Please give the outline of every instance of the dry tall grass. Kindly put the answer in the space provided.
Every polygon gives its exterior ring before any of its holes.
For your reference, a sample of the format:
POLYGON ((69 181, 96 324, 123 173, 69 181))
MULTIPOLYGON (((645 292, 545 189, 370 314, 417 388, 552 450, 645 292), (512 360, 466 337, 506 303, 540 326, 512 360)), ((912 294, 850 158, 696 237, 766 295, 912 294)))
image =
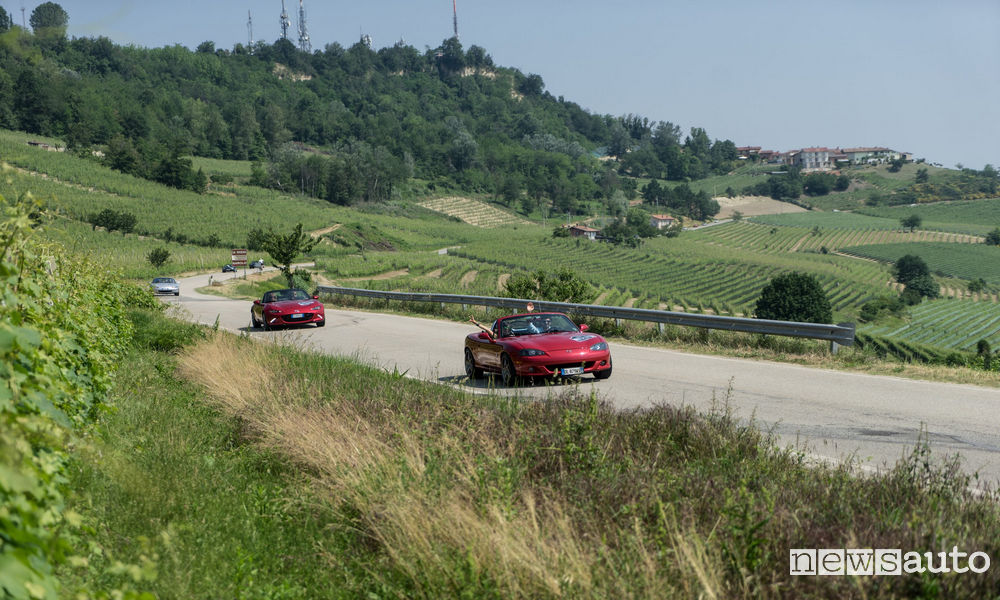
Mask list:
MULTIPOLYGON (((405 573, 417 596, 434 597, 444 589, 459 590, 470 576, 486 581, 503 597, 594 597, 615 589, 621 598, 634 594, 626 583, 615 584, 613 550, 575 524, 562 501, 543 490, 523 490, 514 508, 502 501, 488 502, 479 494, 482 462, 503 461, 503 454, 489 438, 467 431, 437 431, 432 448, 401 419, 384 411, 374 419, 358 410, 372 399, 358 399, 356 391, 322 389, 315 382, 283 376, 280 356, 273 348, 222 333, 187 350, 180 359, 181 375, 206 387, 210 404, 241 421, 247 436, 259 444, 282 453, 314 475, 318 486, 328 492, 332 505, 349 507, 356 526, 378 545, 398 573, 405 573), (438 482, 440 467, 428 464, 437 456, 447 456, 450 468, 445 484, 438 482)), ((717 568, 707 564, 704 549, 688 540, 679 547, 684 558, 698 574, 689 581, 669 580, 677 575, 663 572, 656 560, 639 561, 646 581, 643 597, 658 596, 682 589, 716 597, 712 589, 719 589, 717 568)), ((371 572, 376 579, 384 573, 371 572)))

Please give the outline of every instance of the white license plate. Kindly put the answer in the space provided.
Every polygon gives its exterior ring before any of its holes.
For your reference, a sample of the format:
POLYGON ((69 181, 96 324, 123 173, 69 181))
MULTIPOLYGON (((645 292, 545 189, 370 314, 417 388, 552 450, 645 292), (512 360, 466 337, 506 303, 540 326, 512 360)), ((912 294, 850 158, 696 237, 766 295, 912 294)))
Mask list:
POLYGON ((305 315, 301 313, 297 313, 290 315, 290 318, 293 319, 300 319, 304 317, 305 315))
POLYGON ((574 367, 572 368, 566 368, 560 369, 560 374, 564 376, 584 374, 584 367, 574 367))

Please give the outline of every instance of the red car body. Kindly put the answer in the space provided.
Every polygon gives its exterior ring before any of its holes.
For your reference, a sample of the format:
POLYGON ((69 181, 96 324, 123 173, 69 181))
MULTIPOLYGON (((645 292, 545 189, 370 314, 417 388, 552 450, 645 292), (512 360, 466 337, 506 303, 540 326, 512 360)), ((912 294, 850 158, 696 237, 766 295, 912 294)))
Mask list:
POLYGON ((255 300, 251 309, 251 328, 261 327, 266 330, 279 327, 296 326, 315 323, 317 327, 323 327, 325 323, 325 310, 323 304, 318 300, 318 296, 310 296, 305 290, 294 288, 275 290, 264 293, 261 300, 255 300))
POLYGON ((521 377, 565 377, 592 373, 597 379, 606 379, 612 374, 612 360, 607 342, 599 335, 587 332, 587 325, 577 326, 563 313, 526 313, 499 318, 489 330, 469 334, 465 340, 465 366, 468 377, 473 380, 486 372, 499 373, 505 385, 513 385, 521 377))

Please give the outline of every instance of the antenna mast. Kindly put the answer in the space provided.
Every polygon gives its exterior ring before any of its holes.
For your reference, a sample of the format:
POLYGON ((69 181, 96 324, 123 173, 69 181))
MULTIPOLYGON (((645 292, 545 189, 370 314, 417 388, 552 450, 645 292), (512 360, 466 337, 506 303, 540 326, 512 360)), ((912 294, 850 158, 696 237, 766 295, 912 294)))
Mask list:
POLYGON ((280 23, 282 34, 281 33, 282 39, 287 39, 288 28, 290 27, 290 20, 287 12, 285 8, 284 0, 282 0, 282 11, 280 17, 280 23))
POLYGON ((457 18, 457 0, 453 0, 453 22, 454 36, 457 41, 459 37, 457 18))
POLYGON ((252 54, 254 42, 253 38, 252 23, 252 16, 250 10, 248 10, 248 20, 247 25, 249 37, 248 45, 250 54, 252 54))
POLYGON ((300 50, 307 53, 311 53, 311 44, 306 24, 306 17, 303 4, 303 0, 299 0, 300 7, 299 8, 298 26, 299 44, 300 50))

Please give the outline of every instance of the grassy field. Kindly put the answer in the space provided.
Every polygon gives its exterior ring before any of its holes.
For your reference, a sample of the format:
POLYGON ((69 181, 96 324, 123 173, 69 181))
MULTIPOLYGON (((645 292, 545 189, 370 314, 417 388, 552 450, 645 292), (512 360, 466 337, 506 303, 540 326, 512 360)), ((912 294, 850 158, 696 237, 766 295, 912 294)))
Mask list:
POLYGON ((1000 198, 974 201, 946 202, 915 206, 877 207, 864 207, 857 211, 872 216, 898 220, 917 214, 923 221, 922 227, 930 229, 962 231, 981 236, 1000 226, 1000 198))
POLYGON ((122 369, 111 409, 72 467, 73 507, 94 528, 96 553, 61 574, 64 581, 86 580, 117 560, 144 568, 87 582, 98 589, 128 582, 161 598, 355 598, 359 597, 592 598, 626 597, 837 598, 858 594, 868 597, 986 597, 1000 586, 1000 569, 977 576, 789 577, 788 548, 876 546, 917 552, 962 549, 999 555, 1000 515, 993 495, 974 495, 953 461, 929 455, 923 446, 885 473, 857 477, 851 465, 812 464, 800 448, 778 449, 767 435, 728 416, 725 396, 711 415, 665 406, 629 411, 614 411, 599 398, 568 389, 541 403, 467 394, 346 360, 260 344, 231 335, 198 334, 158 316, 138 316, 137 348, 122 369))

